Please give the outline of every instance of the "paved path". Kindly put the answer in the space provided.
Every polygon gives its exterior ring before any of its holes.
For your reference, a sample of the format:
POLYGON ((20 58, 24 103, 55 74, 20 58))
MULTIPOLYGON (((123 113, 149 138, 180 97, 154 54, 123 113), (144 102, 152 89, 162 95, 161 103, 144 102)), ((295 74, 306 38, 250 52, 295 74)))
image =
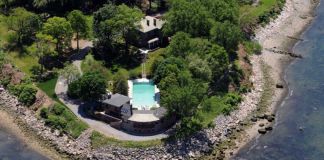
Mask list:
MULTIPOLYGON (((70 100, 66 94, 67 90, 67 86, 66 81, 63 77, 59 77, 55 88, 55 92, 57 95, 60 101, 64 103, 75 115, 83 121, 87 123, 89 127, 97 131, 98 131, 107 136, 113 137, 117 139, 124 140, 141 141, 166 138, 169 135, 165 134, 159 134, 151 136, 140 136, 132 135, 122 131, 116 129, 112 127, 106 123, 96 120, 86 116, 86 114, 80 109, 80 106, 84 105, 81 101, 77 100, 70 100)), ((76 60, 72 62, 74 63, 81 72, 81 60, 76 60)))

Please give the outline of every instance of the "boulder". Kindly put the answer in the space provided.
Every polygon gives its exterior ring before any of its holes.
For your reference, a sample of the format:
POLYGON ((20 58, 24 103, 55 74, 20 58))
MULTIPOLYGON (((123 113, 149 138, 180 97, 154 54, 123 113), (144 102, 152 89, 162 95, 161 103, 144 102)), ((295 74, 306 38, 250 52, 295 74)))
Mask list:
POLYGON ((253 122, 257 122, 257 118, 256 117, 252 117, 251 120, 253 122))
POLYGON ((274 130, 272 129, 274 128, 270 125, 264 128, 268 131, 274 130))
POLYGON ((277 83, 276 86, 276 88, 280 88, 280 89, 284 88, 284 85, 281 83, 277 83))
POLYGON ((260 127, 264 127, 264 123, 260 123, 259 126, 260 127))
POLYGON ((267 116, 267 118, 265 118, 269 121, 267 122, 272 122, 274 119, 274 117, 272 116, 267 116))
POLYGON ((265 134, 267 132, 265 128, 260 128, 259 130, 258 128, 258 133, 263 134, 265 134))

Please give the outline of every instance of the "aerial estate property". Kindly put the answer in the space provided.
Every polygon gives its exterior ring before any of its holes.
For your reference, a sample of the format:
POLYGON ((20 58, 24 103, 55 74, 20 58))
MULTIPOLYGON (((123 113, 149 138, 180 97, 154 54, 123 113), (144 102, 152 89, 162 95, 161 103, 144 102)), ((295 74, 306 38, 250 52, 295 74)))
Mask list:
MULTIPOLYGON (((260 90, 258 74, 254 74, 251 56, 260 53, 262 48, 257 41, 251 40, 255 28, 260 24, 266 24, 281 11, 284 3, 280 0, 272 0, 269 4, 247 0, 243 1, 231 0, 136 0, 132 1, 120 0, 113 1, 99 0, 29 0, 25 2, 0 0, 0 48, 0 98, 13 102, 11 109, 17 108, 15 113, 43 139, 50 141, 57 150, 74 158, 105 159, 157 159, 164 156, 168 159, 174 157, 198 157, 220 151, 216 148, 223 139, 230 137, 232 133, 242 131, 241 127, 234 130, 232 124, 247 126, 244 120, 249 118, 251 110, 245 111, 243 97, 260 90), (129 147, 139 153, 154 150, 158 152, 157 157, 138 154, 139 158, 129 157, 129 147), (219 118, 230 118, 230 120, 218 126, 219 118), (242 116, 234 114, 242 111, 247 113, 242 116), (79 141, 90 143, 85 145, 79 141), (193 144, 187 142, 196 140, 193 144), (119 154, 116 150, 124 153, 119 154)), ((265 119, 273 121, 274 115, 268 114, 265 119)), ((267 122, 263 129, 269 126, 267 122)))

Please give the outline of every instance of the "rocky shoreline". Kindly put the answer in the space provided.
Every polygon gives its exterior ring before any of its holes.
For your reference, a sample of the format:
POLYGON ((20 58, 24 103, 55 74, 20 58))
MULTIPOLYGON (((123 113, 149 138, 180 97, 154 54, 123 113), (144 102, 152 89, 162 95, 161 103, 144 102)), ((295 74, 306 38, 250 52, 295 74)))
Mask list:
MULTIPOLYGON (((79 138, 75 140, 57 130, 54 130, 46 126, 44 121, 37 118, 35 112, 20 104, 15 97, 11 96, 7 91, 0 92, 0 107, 21 120, 24 124, 45 141, 49 142, 57 151, 74 159, 158 159, 175 159, 198 158, 204 155, 212 153, 214 149, 229 138, 233 132, 241 132, 246 125, 244 121, 249 118, 252 112, 256 110, 262 94, 264 82, 261 64, 265 57, 261 56, 252 56, 251 61, 252 65, 253 74, 250 78, 253 83, 253 87, 252 91, 243 95, 243 102, 239 105, 238 110, 234 111, 228 116, 218 116, 215 120, 215 127, 202 130, 191 137, 173 142, 168 142, 164 145, 145 148, 124 148, 111 145, 96 149, 91 149, 91 142, 90 138, 92 131, 91 129, 86 130, 79 138)), ((258 39, 259 41, 267 39, 268 34, 273 34, 273 27, 270 27, 264 36, 262 31, 257 33, 257 38, 259 34, 264 39, 258 39)), ((285 20, 288 16, 286 14, 282 14, 274 23, 285 20)), ((285 7, 284 12, 293 13, 291 7, 285 7)), ((281 74, 283 68, 279 68, 278 74, 281 74)), ((287 5, 291 5, 291 1, 287 0, 287 5)), ((280 75, 279 78, 275 78, 275 81, 281 80, 280 75)), ((241 142, 241 146, 248 142, 241 142)), ((280 96, 275 96, 275 98, 280 99, 280 96)), ((253 137, 252 133, 249 137, 253 137)), ((224 155, 219 158, 224 158, 224 155)))
MULTIPOLYGON (((233 112, 228 116, 220 116, 215 119, 215 128, 204 129, 193 136, 184 140, 179 140, 175 142, 168 142, 164 145, 151 147, 142 149, 143 148, 124 148, 117 146, 106 146, 95 150, 91 148, 91 142, 90 138, 92 131, 91 129, 84 132, 78 139, 74 140, 65 134, 46 126, 44 121, 37 118, 35 112, 20 104, 16 98, 17 97, 12 96, 6 91, 0 92, 0 107, 5 110, 11 113, 15 118, 19 118, 23 123, 45 141, 49 142, 57 151, 71 158, 78 159, 174 159, 197 158, 206 154, 210 154, 219 143, 227 139, 227 137, 231 134, 233 130, 240 130, 239 125, 256 107, 262 91, 262 75, 260 71, 257 71, 260 67, 254 65, 253 70, 255 74, 250 78, 254 85, 254 89, 250 92, 243 96, 245 100, 240 104, 239 109, 233 112)), ((259 58, 254 58, 250 61, 254 64, 258 64, 259 58)))

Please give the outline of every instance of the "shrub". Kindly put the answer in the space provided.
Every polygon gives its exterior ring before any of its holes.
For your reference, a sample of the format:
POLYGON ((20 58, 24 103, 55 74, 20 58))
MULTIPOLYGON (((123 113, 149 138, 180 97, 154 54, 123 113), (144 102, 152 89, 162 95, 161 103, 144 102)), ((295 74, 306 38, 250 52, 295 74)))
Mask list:
POLYGON ((52 126, 56 129, 62 130, 66 128, 67 124, 66 120, 62 117, 53 115, 49 115, 47 119, 45 121, 46 124, 50 126, 52 126))
POLYGON ((35 102, 36 98, 37 89, 36 89, 32 86, 28 85, 21 87, 23 88, 19 96, 18 95, 18 100, 22 103, 28 106, 30 106, 35 102))
POLYGON ((18 101, 22 103, 27 106, 30 106, 35 102, 36 98, 37 89, 31 85, 28 84, 12 85, 9 84, 8 87, 9 92, 14 95, 18 97, 18 101))
POLYGON ((52 111, 55 115, 59 115, 63 114, 64 110, 65 112, 65 107, 61 105, 57 104, 55 104, 52 109, 52 111))
POLYGON ((69 84, 67 94, 70 98, 75 99, 79 98, 80 96, 81 89, 80 86, 80 82, 81 81, 77 80, 69 84))
POLYGON ((227 106, 222 110, 223 114, 228 115, 234 110, 238 108, 238 104, 242 101, 242 97, 239 94, 235 93, 228 93, 224 98, 224 104, 227 106))
POLYGON ((64 106, 60 104, 57 103, 55 104, 49 108, 42 108, 40 112, 40 116, 45 119, 45 124, 55 129, 57 129, 66 133, 67 133, 73 137, 76 138, 85 130, 87 129, 87 125, 79 120, 71 111, 64 106))
POLYGON ((130 79, 135 79, 139 77, 140 77, 141 72, 140 74, 137 70, 131 70, 130 69, 129 74, 130 79))
POLYGON ((40 111, 40 116, 45 119, 47 119, 49 114, 49 110, 46 108, 42 108, 40 111))
POLYGON ((10 83, 10 78, 8 77, 4 77, 6 78, 0 79, 0 85, 4 85, 2 86, 7 87, 10 83))
POLYGON ((250 55, 255 54, 261 54, 262 48, 262 46, 257 42, 250 41, 246 41, 244 42, 243 43, 244 47, 246 52, 250 55))

